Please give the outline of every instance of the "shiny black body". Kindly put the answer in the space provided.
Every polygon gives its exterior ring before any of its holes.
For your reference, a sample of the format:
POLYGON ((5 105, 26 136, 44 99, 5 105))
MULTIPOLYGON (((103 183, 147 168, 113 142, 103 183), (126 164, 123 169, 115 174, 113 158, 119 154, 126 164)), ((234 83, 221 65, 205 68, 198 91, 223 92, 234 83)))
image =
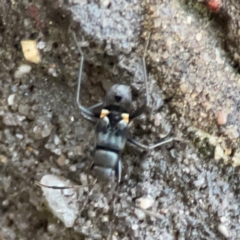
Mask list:
POLYGON ((118 182, 121 180, 121 172, 122 166, 121 155, 127 141, 128 135, 128 128, 132 97, 131 96, 131 91, 129 87, 124 85, 114 85, 108 92, 105 99, 101 113, 99 117, 100 118, 96 125, 95 136, 95 149, 93 159, 93 169, 95 174, 98 179, 104 180, 109 179, 113 180, 116 178, 118 182))
MULTIPOLYGON (((119 183, 121 179, 122 169, 121 155, 126 143, 128 142, 142 149, 149 150, 157 147, 172 141, 172 138, 166 140, 152 145, 151 146, 145 145, 128 136, 128 131, 129 123, 144 112, 145 106, 149 104, 149 99, 145 58, 142 58, 144 79, 146 94, 146 100, 142 106, 134 111, 132 108, 132 96, 130 87, 125 85, 115 84, 106 93, 104 101, 89 108, 80 104, 80 92, 84 57, 81 49, 79 46, 79 51, 81 54, 81 58, 79 71, 77 93, 76 97, 77 103, 82 114, 87 119, 96 123, 95 138, 95 150, 94 152, 92 169, 93 169, 98 180, 105 180, 103 179, 111 180, 116 179, 119 183), (102 111, 98 115, 93 111, 95 108, 100 106, 102 107, 102 111)), ((77 42, 75 35, 73 34, 76 42, 77 42)))

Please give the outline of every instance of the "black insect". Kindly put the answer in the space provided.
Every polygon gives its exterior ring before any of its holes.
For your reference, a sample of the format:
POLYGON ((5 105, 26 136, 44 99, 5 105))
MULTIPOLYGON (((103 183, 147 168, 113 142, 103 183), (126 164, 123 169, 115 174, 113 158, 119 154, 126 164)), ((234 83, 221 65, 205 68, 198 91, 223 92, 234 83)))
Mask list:
MULTIPOLYGON (((130 137, 128 133, 129 123, 144 112, 149 101, 147 82, 147 77, 145 59, 143 56, 142 60, 146 93, 146 97, 145 101, 140 108, 133 110, 132 103, 132 96, 130 87, 126 85, 114 84, 106 94, 104 101, 89 108, 80 104, 80 93, 84 56, 80 47, 78 47, 81 54, 80 68, 79 71, 78 83, 76 100, 83 116, 87 119, 96 123, 95 138, 95 150, 94 152, 92 169, 93 169, 98 180, 117 180, 119 183, 121 179, 122 166, 121 155, 127 142, 128 142, 140 148, 149 150, 170 142, 174 139, 170 138, 164 141, 148 146, 141 143, 130 137), (101 106, 101 112, 95 113, 94 109, 101 106)), ((76 43, 77 41, 75 35, 74 35, 76 43)))
MULTIPOLYGON (((114 84, 106 94, 104 101, 97 104, 89 108, 84 106, 80 103, 80 93, 84 58, 84 54, 78 44, 75 34, 73 32, 73 36, 77 44, 81 56, 77 87, 76 100, 83 116, 89 120, 96 123, 95 136, 95 149, 94 151, 92 168, 97 179, 102 180, 107 180, 121 182, 122 165, 121 156, 127 142, 128 142, 140 148, 147 150, 153 149, 174 140, 176 138, 170 138, 152 145, 145 145, 130 137, 128 131, 130 122, 135 118, 142 114, 149 102, 149 98, 147 82, 147 75, 146 70, 145 57, 142 58, 146 96, 145 100, 141 107, 135 110, 133 109, 132 102, 132 96, 130 87, 126 85, 114 84), (101 107, 101 111, 95 112, 96 109, 101 107)), ((62 187, 46 186, 36 182, 39 186, 59 189, 70 188, 72 187, 62 187)), ((148 43, 146 45, 145 51, 146 51, 148 43)))
MULTIPOLYGON (((145 110, 149 102, 149 98, 147 82, 147 77, 145 60, 144 56, 142 59, 146 96, 144 103, 138 109, 134 110, 132 104, 132 96, 130 87, 126 85, 114 84, 106 94, 104 101, 97 104, 91 107, 85 107, 80 102, 80 94, 84 57, 82 50, 77 43, 81 56, 76 97, 77 103, 84 117, 89 120, 96 123, 95 136, 95 145, 92 168, 96 176, 97 180, 107 180, 121 182, 122 166, 121 156, 127 142, 130 143, 140 148, 147 150, 153 149, 162 145, 178 139, 176 138, 170 138, 152 145, 145 145, 130 137, 128 132, 129 128, 129 125, 133 119, 141 115, 145 110), (101 107, 100 111, 96 110, 101 107)), ((49 186, 36 182, 37 186, 61 190, 63 189, 84 187, 84 185, 60 186, 49 186)), ((139 208, 143 211, 148 214, 157 218, 160 218, 158 214, 139 208)), ((132 206, 140 208, 128 201, 127 202, 132 206)), ((119 196, 117 191, 114 191, 115 196, 119 196)), ((76 34, 73 34, 75 40, 77 44, 76 34)), ((87 186, 94 185, 96 183, 87 185, 87 186)), ((148 45, 146 44, 146 50, 148 45)))

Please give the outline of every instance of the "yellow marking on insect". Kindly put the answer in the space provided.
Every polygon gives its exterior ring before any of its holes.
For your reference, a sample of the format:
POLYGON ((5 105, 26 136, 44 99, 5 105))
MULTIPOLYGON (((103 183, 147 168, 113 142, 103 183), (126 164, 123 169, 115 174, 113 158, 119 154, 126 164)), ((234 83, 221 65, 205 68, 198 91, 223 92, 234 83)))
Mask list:
POLYGON ((106 116, 110 113, 107 109, 102 109, 100 116, 100 118, 102 118, 106 116))
POLYGON ((129 114, 127 113, 122 113, 121 116, 123 120, 127 123, 129 123, 129 114))

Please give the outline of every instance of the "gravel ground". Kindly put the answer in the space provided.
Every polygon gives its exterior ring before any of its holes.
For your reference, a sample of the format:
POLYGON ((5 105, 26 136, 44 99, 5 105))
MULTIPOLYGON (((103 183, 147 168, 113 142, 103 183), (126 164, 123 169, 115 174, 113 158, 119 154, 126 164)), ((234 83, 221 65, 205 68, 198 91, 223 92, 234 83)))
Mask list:
POLYGON ((105 239, 159 239, 167 240, 200 239, 240 239, 239 167, 240 163, 239 135, 240 131, 239 58, 240 60, 239 35, 240 2, 231 0, 223 2, 216 0, 185 0, 159 1, 147 0, 141 3, 137 0, 127 1, 108 0, 90 1, 83 0, 53 1, 10 1, 1 0, 0 9, 1 13, 0 24, 0 61, 0 197, 0 239, 6 240, 25 239, 105 239), (87 171, 91 163, 91 154, 93 150, 94 125, 83 118, 75 100, 80 55, 78 51, 70 30, 75 33, 85 55, 81 101, 87 106, 100 102, 111 83, 125 83, 132 87, 136 107, 143 98, 145 91, 141 61, 146 43, 149 39, 146 55, 150 101, 147 112, 134 121, 131 131, 134 138, 149 144, 171 137, 181 138, 185 141, 175 141, 148 152, 142 151, 131 145, 126 146, 123 156, 123 176, 116 198, 105 184, 92 187, 66 191, 41 189, 33 183, 50 174, 54 176, 46 184, 53 185, 60 179, 69 179, 74 184, 86 184, 87 171), (21 40, 36 40, 42 60, 37 64, 24 60, 21 40), (131 205, 134 199, 149 195, 155 200, 151 209, 157 216, 147 214, 131 205), (62 222, 52 214, 50 197, 60 200, 55 204, 55 214, 65 214, 70 208, 71 214, 62 222), (59 211, 57 204, 61 202, 64 206, 59 211))

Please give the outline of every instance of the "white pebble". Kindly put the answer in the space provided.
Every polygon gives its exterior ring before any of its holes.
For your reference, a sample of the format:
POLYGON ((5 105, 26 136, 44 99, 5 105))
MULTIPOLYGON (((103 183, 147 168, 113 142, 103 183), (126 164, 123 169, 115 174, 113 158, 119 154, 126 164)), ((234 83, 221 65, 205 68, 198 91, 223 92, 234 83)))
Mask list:
POLYGON ((229 229, 228 229, 226 225, 222 224, 219 224, 218 229, 221 234, 225 237, 227 238, 230 237, 229 229))
POLYGON ((48 73, 54 77, 57 77, 58 76, 55 68, 49 68, 48 71, 48 73))
POLYGON ((22 122, 23 121, 27 118, 24 116, 17 115, 17 117, 18 121, 22 122))
POLYGON ((105 7, 107 7, 109 5, 110 1, 108 0, 101 0, 101 4, 105 7))
POLYGON ((37 43, 37 48, 40 49, 44 49, 46 47, 46 43, 43 41, 41 41, 37 43))
POLYGON ((196 36, 196 39, 198 42, 202 40, 202 33, 198 33, 196 36))
POLYGON ((187 23, 190 24, 192 23, 192 19, 191 16, 188 16, 187 19, 187 23))
POLYGON ((18 79, 19 78, 20 78, 31 71, 31 69, 32 69, 30 65, 28 65, 24 64, 24 65, 19 66, 15 73, 14 72, 14 77, 18 79))
POLYGON ((8 100, 8 105, 11 106, 14 104, 14 99, 16 95, 14 94, 10 94, 12 95, 9 95, 7 102, 8 100))
MULTIPOLYGON (((62 221, 67 228, 72 227, 73 227, 75 221, 77 217, 78 211, 77 195, 74 189, 57 190, 55 189, 48 188, 42 187, 42 190, 47 202, 49 207, 54 215, 62 221)), ((43 176, 40 182, 45 185, 52 186, 69 186, 70 184, 66 181, 61 179, 56 176, 52 175, 46 175, 44 176, 43 176)))
POLYGON ((142 210, 135 208, 135 211, 134 212, 139 220, 143 220, 146 216, 146 215, 142 210))
POLYGON ((198 187, 204 184, 205 182, 205 178, 204 177, 200 177, 202 178, 198 178, 195 182, 194 180, 194 184, 197 188, 198 187))
POLYGON ((55 153, 55 154, 60 156, 62 154, 61 149, 57 148, 52 151, 55 153))
POLYGON ((136 199, 136 205, 141 208, 143 209, 147 209, 151 207, 153 205, 154 201, 155 200, 151 197, 153 196, 148 195, 145 197, 143 197, 136 199))
POLYGON ((16 137, 19 139, 23 139, 23 135, 21 134, 16 134, 16 137))
POLYGON ((104 222, 109 222, 109 218, 106 214, 105 216, 102 216, 101 221, 104 222))
POLYGON ((55 145, 59 145, 60 141, 59 137, 56 135, 54 135, 54 143, 55 145))
POLYGON ((77 168, 76 165, 71 165, 69 168, 70 171, 72 172, 76 172, 77 168))
POLYGON ((224 157, 224 152, 221 146, 219 145, 218 144, 215 148, 214 155, 214 159, 218 161, 219 160, 224 157))
POLYGON ((138 229, 140 227, 136 224, 133 224, 132 226, 132 230, 134 230, 134 231, 138 229))
POLYGON ((88 211, 88 216, 89 218, 93 218, 96 217, 96 212, 91 210, 88 211))

